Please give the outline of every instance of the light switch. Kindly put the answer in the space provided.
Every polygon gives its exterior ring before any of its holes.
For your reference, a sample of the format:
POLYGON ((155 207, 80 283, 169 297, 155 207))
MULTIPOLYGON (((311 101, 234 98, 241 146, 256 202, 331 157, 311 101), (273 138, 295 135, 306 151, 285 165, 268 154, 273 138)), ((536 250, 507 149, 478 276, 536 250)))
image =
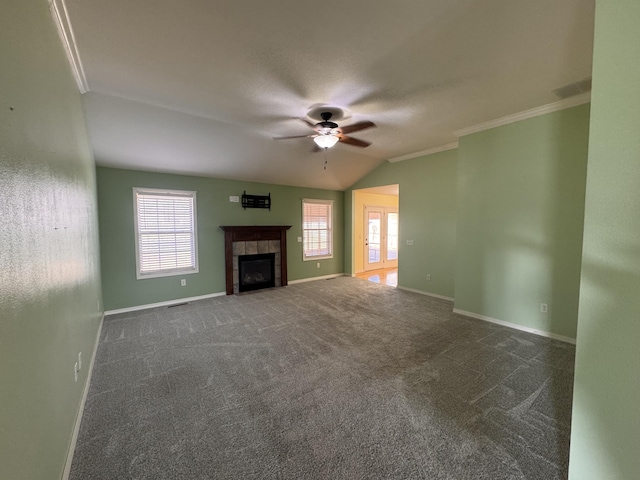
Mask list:
POLYGON ((407 240, 406 243, 409 246, 413 246, 414 244, 414 240, 407 240))
POLYGON ((300 243, 302 242, 302 237, 297 237, 297 242, 300 243))

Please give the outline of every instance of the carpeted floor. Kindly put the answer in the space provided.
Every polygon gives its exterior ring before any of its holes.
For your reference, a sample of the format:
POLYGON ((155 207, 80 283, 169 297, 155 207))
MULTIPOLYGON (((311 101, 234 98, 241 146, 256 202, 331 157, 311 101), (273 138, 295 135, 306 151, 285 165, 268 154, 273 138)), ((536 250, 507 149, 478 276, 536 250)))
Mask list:
POLYGON ((568 457, 574 350, 571 345, 453 314, 451 303, 357 279, 344 277, 234 296, 218 297, 171 308, 161 308, 106 317, 70 477, 74 480, 123 479, 491 479, 566 479, 568 457))

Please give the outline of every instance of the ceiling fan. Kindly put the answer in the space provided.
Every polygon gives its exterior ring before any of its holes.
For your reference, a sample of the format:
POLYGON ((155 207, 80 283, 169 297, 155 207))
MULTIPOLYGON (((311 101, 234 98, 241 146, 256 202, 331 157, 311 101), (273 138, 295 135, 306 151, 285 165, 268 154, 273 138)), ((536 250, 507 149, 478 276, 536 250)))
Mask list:
POLYGON ((328 112, 321 112, 320 115, 323 121, 314 124, 305 119, 299 119, 317 132, 314 134, 279 137, 273 138, 277 140, 300 138, 313 138, 315 144, 314 151, 321 151, 321 149, 327 149, 333 146, 338 142, 362 148, 368 147, 371 143, 366 141, 347 136, 346 134, 377 126, 372 121, 363 121, 345 127, 341 127, 336 123, 330 120, 334 113, 328 112))

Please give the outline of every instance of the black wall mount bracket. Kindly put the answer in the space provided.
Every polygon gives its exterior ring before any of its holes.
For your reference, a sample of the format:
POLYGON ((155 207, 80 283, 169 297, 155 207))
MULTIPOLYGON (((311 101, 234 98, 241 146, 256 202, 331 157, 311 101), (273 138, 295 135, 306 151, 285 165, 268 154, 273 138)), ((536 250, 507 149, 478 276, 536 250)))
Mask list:
POLYGON ((245 190, 242 196, 242 206, 244 209, 251 208, 262 208, 271 209, 271 201, 270 192, 267 196, 261 195, 248 195, 245 190))

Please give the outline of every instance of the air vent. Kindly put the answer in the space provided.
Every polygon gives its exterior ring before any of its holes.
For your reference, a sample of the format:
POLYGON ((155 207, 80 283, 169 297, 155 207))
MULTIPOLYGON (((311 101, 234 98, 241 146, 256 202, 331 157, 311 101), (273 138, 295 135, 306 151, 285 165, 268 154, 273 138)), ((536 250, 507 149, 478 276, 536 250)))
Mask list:
POLYGON ((554 94, 561 99, 572 97, 583 93, 588 92, 591 90, 592 81, 591 76, 581 81, 569 84, 554 90, 553 91, 554 94))

